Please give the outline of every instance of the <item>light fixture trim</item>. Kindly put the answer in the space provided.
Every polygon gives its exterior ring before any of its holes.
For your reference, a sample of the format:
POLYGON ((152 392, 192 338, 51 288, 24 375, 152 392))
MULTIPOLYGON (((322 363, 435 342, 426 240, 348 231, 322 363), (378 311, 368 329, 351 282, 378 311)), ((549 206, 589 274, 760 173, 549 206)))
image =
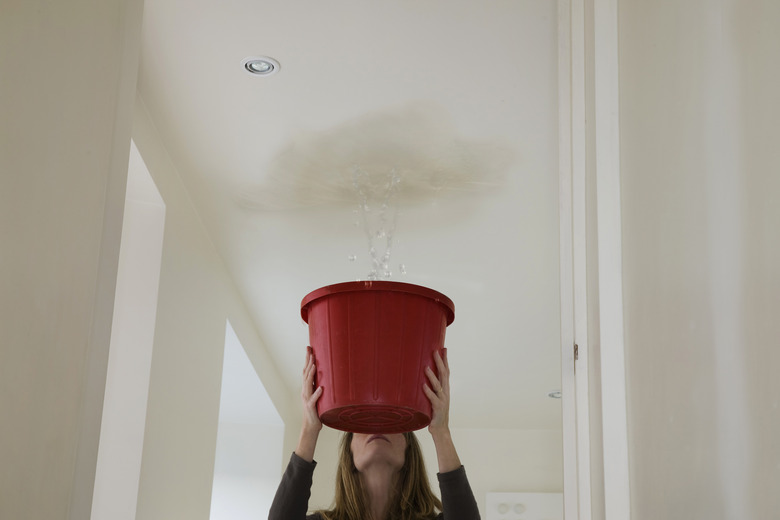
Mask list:
POLYGON ((242 62, 243 69, 249 74, 253 76, 257 76, 266 77, 274 74, 280 70, 280 65, 278 61, 272 58, 265 56, 252 56, 244 59, 242 62))

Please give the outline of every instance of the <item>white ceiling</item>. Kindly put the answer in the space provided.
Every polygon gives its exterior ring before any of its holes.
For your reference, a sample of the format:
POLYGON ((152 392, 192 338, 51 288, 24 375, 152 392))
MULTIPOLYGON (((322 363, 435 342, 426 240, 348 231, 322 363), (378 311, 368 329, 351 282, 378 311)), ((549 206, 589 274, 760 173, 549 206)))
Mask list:
POLYGON ((560 404, 546 394, 560 387, 556 2, 552 0, 500 1, 433 0, 388 2, 271 0, 261 1, 146 0, 139 90, 211 236, 243 296, 259 332, 290 387, 296 394, 308 334, 298 312, 302 296, 323 285, 364 278, 368 272, 366 236, 354 224, 357 198, 351 190, 350 170, 354 164, 375 176, 395 167, 402 177, 391 264, 397 280, 429 286, 454 300, 457 314, 447 333, 453 387, 452 424, 461 427, 560 429, 560 404), (265 78, 249 76, 241 67, 242 59, 256 55, 272 56, 282 64, 279 73, 265 78), (402 262, 407 274, 397 273, 402 262))

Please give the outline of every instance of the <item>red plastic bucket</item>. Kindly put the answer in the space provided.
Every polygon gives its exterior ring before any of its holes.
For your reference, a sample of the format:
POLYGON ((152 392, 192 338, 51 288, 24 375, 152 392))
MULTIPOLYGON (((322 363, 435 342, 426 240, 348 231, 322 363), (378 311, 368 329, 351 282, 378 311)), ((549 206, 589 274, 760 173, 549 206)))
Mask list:
POLYGON ((308 324, 310 341, 317 366, 316 384, 323 387, 323 393, 318 402, 318 412, 323 423, 335 429, 360 433, 396 433, 416 430, 427 426, 431 419, 431 404, 423 390, 423 383, 428 381, 424 369, 429 365, 436 371, 433 354, 443 348, 446 328, 454 319, 454 304, 449 298, 429 288, 405 283, 385 281, 363 281, 336 284, 320 288, 307 295, 301 303, 301 315, 308 324))

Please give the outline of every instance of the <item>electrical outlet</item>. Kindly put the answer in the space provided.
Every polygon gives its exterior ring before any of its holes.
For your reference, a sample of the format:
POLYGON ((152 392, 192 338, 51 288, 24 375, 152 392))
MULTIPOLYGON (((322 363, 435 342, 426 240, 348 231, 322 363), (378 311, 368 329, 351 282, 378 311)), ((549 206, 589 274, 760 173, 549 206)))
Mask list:
POLYGON ((563 493, 487 493, 486 520, 563 520, 563 493))

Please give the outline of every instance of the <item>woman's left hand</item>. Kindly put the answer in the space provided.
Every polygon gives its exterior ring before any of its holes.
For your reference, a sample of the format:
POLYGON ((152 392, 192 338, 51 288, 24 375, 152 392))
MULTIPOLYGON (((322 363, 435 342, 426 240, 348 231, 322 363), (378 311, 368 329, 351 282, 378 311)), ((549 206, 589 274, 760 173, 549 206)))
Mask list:
POLYGON ((459 468, 461 464, 450 433, 449 424, 450 388, 449 377, 450 373, 446 349, 442 349, 443 357, 438 351, 433 354, 438 373, 438 377, 430 367, 426 367, 426 374, 430 383, 425 383, 423 389, 432 405, 432 418, 428 429, 433 439, 437 454, 437 459, 440 473, 448 472, 459 468))
POLYGON ((431 367, 426 367, 426 372, 429 382, 424 384, 424 391, 431 403, 432 407, 432 417, 431 422, 428 428, 432 434, 438 431, 448 431, 449 425, 450 390, 449 379, 449 368, 446 349, 441 349, 445 356, 441 357, 439 350, 434 353, 434 359, 438 374, 438 378, 431 367))

